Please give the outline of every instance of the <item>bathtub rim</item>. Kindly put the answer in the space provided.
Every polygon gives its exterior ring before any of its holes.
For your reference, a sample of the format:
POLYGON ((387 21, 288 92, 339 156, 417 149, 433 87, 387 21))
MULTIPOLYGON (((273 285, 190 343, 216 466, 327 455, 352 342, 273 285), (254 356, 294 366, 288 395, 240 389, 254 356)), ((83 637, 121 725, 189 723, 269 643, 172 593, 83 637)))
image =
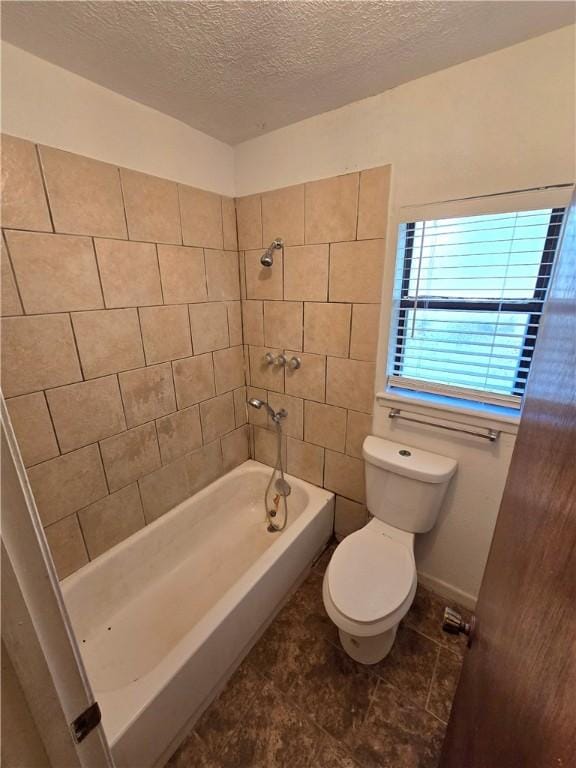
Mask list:
MULTIPOLYGON (((156 696, 169 685, 180 672, 189 660, 220 626, 225 620, 231 609, 242 601, 260 580, 265 578, 276 562, 317 515, 330 503, 334 508, 335 494, 286 473, 287 482, 301 487, 307 494, 307 503, 294 521, 281 534, 269 533, 277 539, 249 565, 233 585, 220 595, 216 601, 195 625, 190 628, 161 660, 158 664, 139 680, 149 679, 146 694, 128 716, 113 727, 107 722, 106 736, 111 747, 118 743, 134 724, 156 696)), ((111 559, 121 556, 122 551, 132 546, 138 538, 154 536, 154 531, 166 524, 174 517, 185 512, 185 506, 210 496, 215 487, 234 478, 257 472, 267 475, 273 470, 267 465, 250 459, 218 478, 196 494, 187 498, 171 510, 110 549, 64 580, 61 585, 65 601, 67 592, 76 587, 96 570, 102 570, 111 559)), ((95 696, 104 702, 107 692, 94 687, 95 696)), ((74 629, 76 642, 78 638, 74 629)))
MULTIPOLYGON (((237 476, 258 471, 273 471, 270 466, 252 459, 248 459, 233 469, 217 478, 198 492, 188 497, 167 512, 149 523, 84 565, 76 571, 60 581, 60 585, 64 598, 78 584, 82 582, 92 571, 102 569, 108 561, 117 557, 123 550, 133 546, 136 539, 152 536, 154 531, 166 524, 172 519, 182 513, 184 507, 192 501, 200 501, 209 496, 214 487, 237 476)), ((308 501, 312 500, 308 489, 312 490, 314 496, 318 495, 318 500, 322 499, 324 503, 336 495, 332 492, 319 487, 288 473, 283 473, 290 484, 302 487, 308 494, 308 501)), ((309 507, 307 504, 303 512, 309 507)))

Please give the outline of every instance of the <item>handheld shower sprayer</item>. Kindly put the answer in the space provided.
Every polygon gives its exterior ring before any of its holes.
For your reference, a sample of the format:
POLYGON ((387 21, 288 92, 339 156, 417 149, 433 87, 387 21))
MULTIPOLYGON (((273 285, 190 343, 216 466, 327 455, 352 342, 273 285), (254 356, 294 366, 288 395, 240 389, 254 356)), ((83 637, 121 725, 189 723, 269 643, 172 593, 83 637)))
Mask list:
POLYGON ((265 518, 268 524, 267 530, 272 533, 281 531, 286 527, 288 519, 288 511, 287 498, 291 492, 291 487, 284 477, 284 472, 282 454, 282 433, 281 420, 289 415, 283 407, 277 412, 265 401, 255 398, 248 399, 248 405, 258 410, 264 407, 275 426, 277 442, 276 460, 267 486, 264 495, 265 518), (283 520, 280 525, 273 521, 277 514, 281 498, 284 512, 283 520), (273 486, 277 494, 272 506, 269 502, 269 496, 273 486))
POLYGON ((271 267, 273 264, 273 256, 274 250, 282 249, 284 245, 282 238, 276 238, 270 245, 266 250, 260 259, 262 266, 267 267, 271 267))

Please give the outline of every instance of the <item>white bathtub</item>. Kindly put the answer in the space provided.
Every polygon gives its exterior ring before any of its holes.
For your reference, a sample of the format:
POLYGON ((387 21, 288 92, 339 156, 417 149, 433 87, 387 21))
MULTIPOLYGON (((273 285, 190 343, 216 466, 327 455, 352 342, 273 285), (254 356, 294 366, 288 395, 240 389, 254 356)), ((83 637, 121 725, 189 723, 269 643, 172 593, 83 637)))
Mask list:
POLYGON ((289 501, 289 525, 282 533, 268 533, 264 521, 263 494, 271 470, 258 462, 248 461, 63 581, 64 596, 93 688, 102 710, 104 728, 119 768, 145 768, 162 765, 198 716, 217 693, 330 537, 333 529, 334 495, 288 475, 292 490, 289 501))

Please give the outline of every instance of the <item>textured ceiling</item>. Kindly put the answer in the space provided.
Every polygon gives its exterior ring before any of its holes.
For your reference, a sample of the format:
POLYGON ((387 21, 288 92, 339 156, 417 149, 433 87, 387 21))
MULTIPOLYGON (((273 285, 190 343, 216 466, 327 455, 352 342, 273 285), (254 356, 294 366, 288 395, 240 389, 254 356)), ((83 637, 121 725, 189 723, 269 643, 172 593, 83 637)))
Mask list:
POLYGON ((172 116, 208 134, 232 144, 383 91, 413 79, 574 22, 574 5, 570 2, 499 1, 491 2, 422 0, 415 2, 372 0, 197 0, 186 2, 100 2, 50 1, 2 2, 2 36, 11 43, 126 96, 172 116))

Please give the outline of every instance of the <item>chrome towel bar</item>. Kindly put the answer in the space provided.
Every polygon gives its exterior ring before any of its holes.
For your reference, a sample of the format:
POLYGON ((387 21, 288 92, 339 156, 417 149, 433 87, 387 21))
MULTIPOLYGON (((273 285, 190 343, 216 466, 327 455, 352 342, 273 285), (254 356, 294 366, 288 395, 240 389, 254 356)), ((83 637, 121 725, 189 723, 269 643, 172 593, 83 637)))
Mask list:
POLYGON ((491 429, 488 429, 487 432, 482 432, 465 429, 461 427, 454 427, 413 418, 402 415, 401 409, 397 408, 391 408, 388 415, 390 419, 399 419, 413 423, 440 428, 450 431, 462 433, 489 440, 491 442, 496 442, 500 435, 500 431, 491 429))

